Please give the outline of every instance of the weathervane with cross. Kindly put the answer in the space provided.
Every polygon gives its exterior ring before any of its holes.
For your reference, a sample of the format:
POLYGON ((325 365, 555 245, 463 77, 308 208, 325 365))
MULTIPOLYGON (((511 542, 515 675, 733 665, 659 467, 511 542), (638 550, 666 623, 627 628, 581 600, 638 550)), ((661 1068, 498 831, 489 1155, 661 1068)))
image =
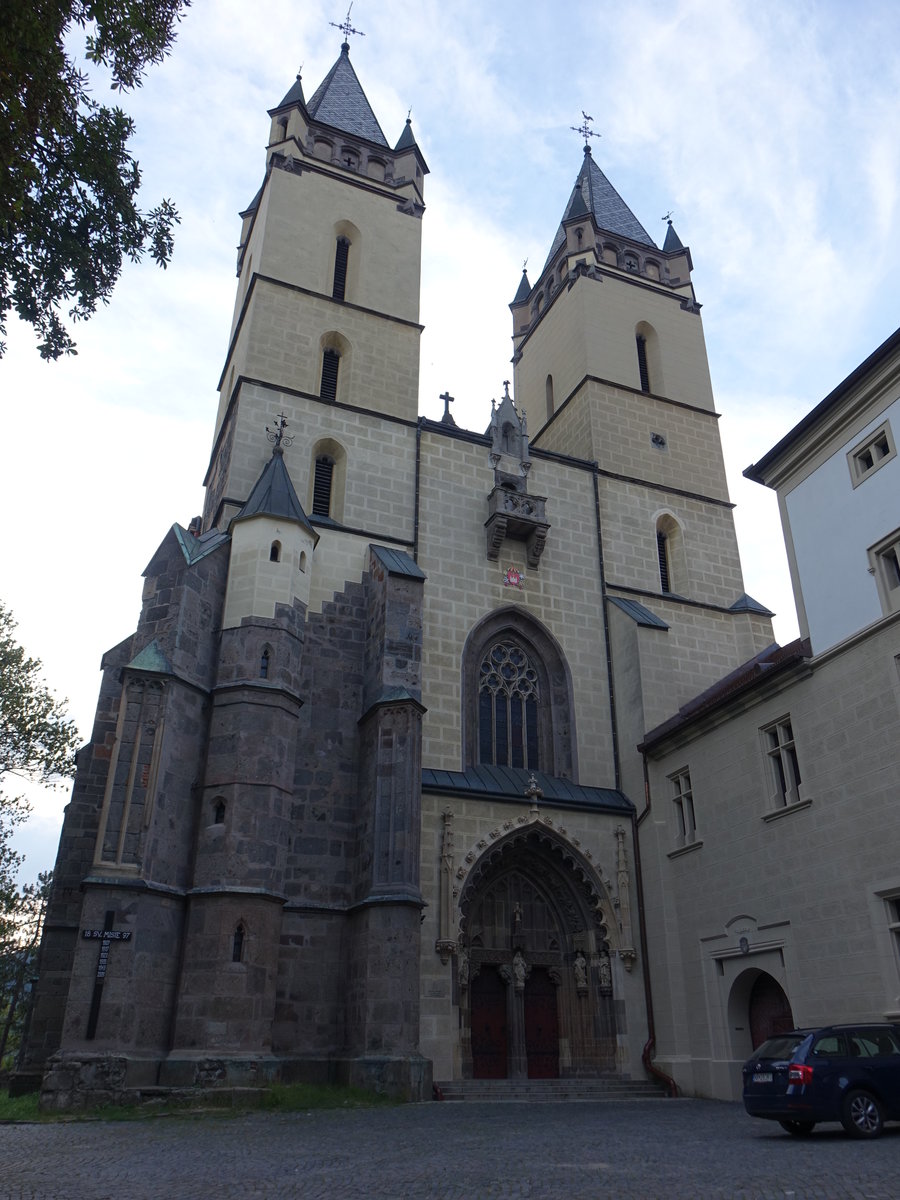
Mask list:
POLYGON ((348 8, 345 20, 341 23, 329 22, 330 26, 337 28, 343 32, 345 44, 351 34, 361 36, 365 36, 364 32, 358 30, 353 27, 350 22, 350 15, 352 8, 352 1, 348 8))
POLYGON ((284 412, 278 414, 274 422, 275 428, 266 427, 266 431, 267 439, 274 444, 276 448, 281 447, 289 448, 294 440, 293 435, 285 435, 284 431, 288 424, 284 412))
POLYGON ((583 121, 581 126, 569 128, 578 133, 583 137, 585 145, 585 150, 589 151, 589 137, 601 137, 602 135, 592 130, 589 124, 593 121, 593 117, 589 115, 582 109, 583 121))

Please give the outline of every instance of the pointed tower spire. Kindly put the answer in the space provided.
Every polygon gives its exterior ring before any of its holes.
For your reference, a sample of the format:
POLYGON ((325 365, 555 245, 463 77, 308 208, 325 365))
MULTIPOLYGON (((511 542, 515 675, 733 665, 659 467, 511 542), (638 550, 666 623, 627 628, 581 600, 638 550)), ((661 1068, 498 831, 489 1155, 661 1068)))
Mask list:
POLYGON ((667 230, 663 247, 665 252, 674 252, 684 250, 683 244, 674 228, 671 217, 667 216, 665 219, 667 222, 667 230))
POLYGON ((349 59, 349 45, 346 41, 342 44, 340 56, 308 103, 307 108, 310 118, 333 128, 365 139, 387 148, 388 143, 349 59))

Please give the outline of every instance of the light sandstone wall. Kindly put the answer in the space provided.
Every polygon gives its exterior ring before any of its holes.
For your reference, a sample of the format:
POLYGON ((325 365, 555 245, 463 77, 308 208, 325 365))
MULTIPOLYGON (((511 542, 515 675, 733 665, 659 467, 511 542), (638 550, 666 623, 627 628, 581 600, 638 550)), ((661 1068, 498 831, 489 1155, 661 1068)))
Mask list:
POLYGON ((284 461, 304 510, 311 514, 315 451, 322 440, 332 440, 343 451, 344 462, 335 473, 333 496, 340 489, 340 523, 371 532, 370 541, 381 537, 412 541, 414 527, 415 425, 386 419, 375 412, 358 412, 246 383, 240 389, 237 420, 242 433, 234 439, 222 492, 233 501, 230 516, 248 497, 273 449, 265 434, 267 424, 271 428, 275 414, 283 411, 288 423, 286 432, 294 438, 291 446, 286 448, 284 461))
POLYGON ((701 1094, 738 1097, 740 1062, 751 1052, 746 1005, 748 983, 757 969, 771 973, 785 988, 798 1026, 840 1021, 895 1019, 900 1011, 900 960, 889 929, 885 894, 900 894, 900 814, 896 805, 897 747, 900 730, 900 620, 894 617, 863 637, 813 661, 813 675, 800 674, 750 701, 722 711, 728 719, 668 749, 651 763, 652 811, 641 832, 653 989, 675 1001, 658 1009, 659 1061, 701 1094), (801 797, 809 801, 787 809, 775 807, 759 728, 790 714, 802 778, 801 797), (697 828, 697 848, 679 852, 669 774, 686 766, 691 772, 697 828), (749 952, 741 954, 740 937, 748 938, 749 952))
POLYGON ((552 524, 538 568, 527 567, 524 542, 507 539, 496 562, 487 560, 484 526, 487 515, 486 498, 494 483, 486 446, 424 431, 422 439, 422 463, 420 487, 419 565, 426 574, 423 668, 423 702, 428 710, 424 720, 423 765, 456 771, 462 767, 461 720, 461 679, 463 648, 470 631, 484 617, 505 605, 522 609, 543 624, 558 642, 572 675, 579 783, 613 787, 611 739, 592 475, 583 470, 535 459, 528 477, 529 493, 547 496, 547 519, 552 524), (525 575, 523 589, 504 586, 504 572, 513 565, 525 575))
POLYGON ((639 390, 641 386, 635 342, 636 327, 643 322, 649 324, 657 334, 660 369, 651 375, 651 392, 712 411, 713 400, 701 320, 698 314, 682 307, 680 297, 668 291, 640 285, 633 277, 605 274, 596 280, 581 275, 572 286, 561 291, 521 345, 521 358, 515 369, 516 401, 535 414, 544 415, 546 374, 552 373, 557 406, 573 391, 586 374, 639 390))

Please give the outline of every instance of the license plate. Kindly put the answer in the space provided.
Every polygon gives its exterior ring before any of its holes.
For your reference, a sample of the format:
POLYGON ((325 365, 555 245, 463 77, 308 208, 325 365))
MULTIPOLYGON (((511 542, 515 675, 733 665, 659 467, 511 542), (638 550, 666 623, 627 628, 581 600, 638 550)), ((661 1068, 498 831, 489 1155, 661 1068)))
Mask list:
POLYGON ((761 1084, 766 1083, 773 1083, 773 1074, 770 1072, 759 1072, 752 1075, 752 1082, 761 1084))

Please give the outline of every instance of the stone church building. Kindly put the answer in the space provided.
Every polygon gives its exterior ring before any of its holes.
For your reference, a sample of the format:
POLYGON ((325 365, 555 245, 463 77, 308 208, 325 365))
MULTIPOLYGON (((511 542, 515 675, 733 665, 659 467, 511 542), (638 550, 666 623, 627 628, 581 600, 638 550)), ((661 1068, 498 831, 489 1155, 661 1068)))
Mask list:
POLYGON ((272 111, 263 181, 242 216, 236 299, 200 519, 170 529, 148 561, 138 630, 106 653, 96 720, 65 816, 23 1071, 45 1073, 44 1102, 61 1106, 128 1088, 303 1079, 355 1082, 412 1098, 430 1097, 433 1082, 483 1078, 648 1077, 658 1024, 668 1040, 658 1065, 688 1082, 674 1008, 690 994, 648 958, 651 939, 665 963, 668 931, 662 869, 650 863, 651 903, 645 905, 637 819, 648 791, 643 738, 740 665, 772 650, 771 612, 745 595, 689 251, 671 226, 659 248, 597 165, 588 147, 538 277, 522 276, 512 302, 513 382, 476 432, 418 416, 420 250, 427 168, 410 123, 389 142, 367 100, 344 44, 334 67, 308 100, 299 78, 272 111))

